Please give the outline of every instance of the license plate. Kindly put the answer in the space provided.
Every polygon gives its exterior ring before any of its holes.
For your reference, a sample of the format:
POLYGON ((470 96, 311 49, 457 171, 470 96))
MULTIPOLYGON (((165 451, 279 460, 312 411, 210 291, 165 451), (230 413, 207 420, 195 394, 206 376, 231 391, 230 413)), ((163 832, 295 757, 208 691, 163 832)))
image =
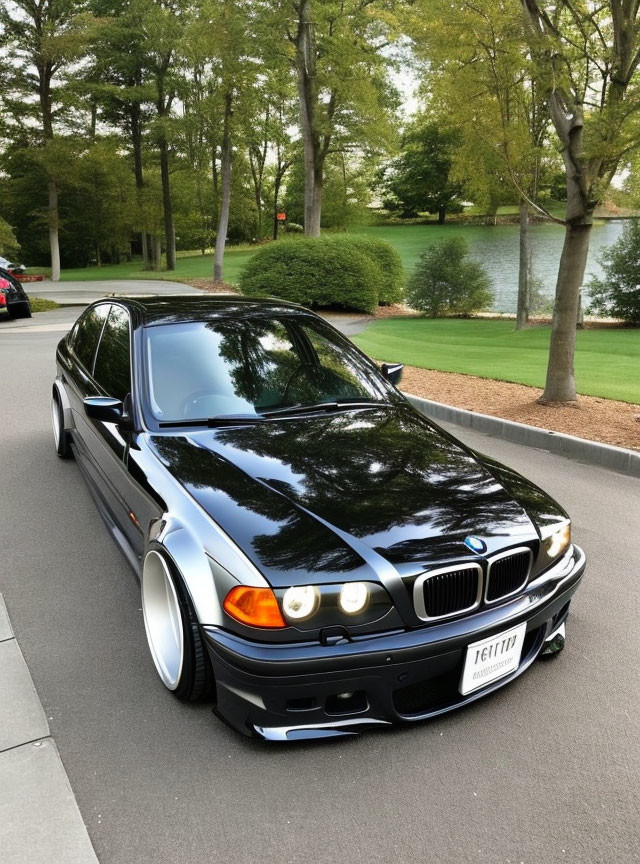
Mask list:
POLYGON ((515 671, 519 666, 522 649, 526 632, 526 622, 512 629, 483 640, 468 645, 464 668, 459 689, 461 694, 465 695, 515 671))

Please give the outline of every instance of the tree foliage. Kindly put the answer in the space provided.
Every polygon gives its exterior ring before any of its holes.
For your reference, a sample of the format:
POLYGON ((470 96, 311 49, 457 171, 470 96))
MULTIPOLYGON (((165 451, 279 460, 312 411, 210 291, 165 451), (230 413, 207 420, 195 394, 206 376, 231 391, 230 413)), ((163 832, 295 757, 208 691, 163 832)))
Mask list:
POLYGON ((313 307, 335 307, 372 313, 378 304, 380 287, 384 277, 378 264, 357 242, 350 242, 350 238, 325 235, 319 238, 296 238, 280 240, 261 249, 251 258, 241 276, 240 289, 246 296, 275 297, 313 307))
POLYGON ((416 118, 406 130, 401 143, 401 153, 387 168, 384 182, 385 206, 392 211, 397 210, 402 217, 413 217, 422 212, 438 213, 439 222, 444 222, 446 212, 460 212, 462 185, 452 177, 452 165, 456 149, 460 142, 460 135, 457 129, 445 129, 427 115, 416 118))
POLYGON ((430 317, 442 317, 456 315, 467 315, 489 307, 493 300, 490 279, 480 264, 469 257, 466 241, 461 237, 452 237, 433 244, 421 256, 407 286, 407 304, 430 317))
POLYGON ((600 260, 604 275, 590 280, 588 287, 591 298, 591 311, 606 316, 617 317, 634 324, 640 324, 640 222, 634 219, 627 223, 619 240, 602 252, 600 260))

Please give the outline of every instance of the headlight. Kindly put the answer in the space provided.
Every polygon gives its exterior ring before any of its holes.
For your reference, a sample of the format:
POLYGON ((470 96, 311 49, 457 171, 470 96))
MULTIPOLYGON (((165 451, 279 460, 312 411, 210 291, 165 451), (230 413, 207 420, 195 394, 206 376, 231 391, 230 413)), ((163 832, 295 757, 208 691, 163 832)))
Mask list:
POLYGON ((319 592, 315 586, 295 586, 288 589, 283 596, 282 605, 284 614, 289 620, 300 621, 310 617, 317 609, 319 604, 320 598, 319 592))
POLYGON ((558 530, 554 532, 543 541, 543 548, 549 559, 554 559, 560 556, 568 547, 571 541, 571 524, 568 522, 558 530))
POLYGON ((369 590, 367 585, 362 582, 344 583, 341 589, 339 599, 339 607, 346 613, 352 615, 364 611, 369 601, 369 590))

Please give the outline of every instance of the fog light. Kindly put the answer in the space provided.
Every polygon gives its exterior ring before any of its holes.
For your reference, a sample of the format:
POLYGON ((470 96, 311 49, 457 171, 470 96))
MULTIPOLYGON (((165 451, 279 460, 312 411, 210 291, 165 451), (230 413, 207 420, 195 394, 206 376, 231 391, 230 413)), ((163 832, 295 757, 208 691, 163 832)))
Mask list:
POLYGON ((352 615, 362 612, 367 606, 369 599, 369 589, 365 582, 354 582, 352 583, 346 583, 342 586, 339 599, 340 608, 346 613, 352 615))
POLYGON ((282 603, 283 611, 286 617, 291 620, 303 620, 309 617, 317 610, 320 599, 318 589, 314 586, 295 586, 290 588, 285 592, 282 603))

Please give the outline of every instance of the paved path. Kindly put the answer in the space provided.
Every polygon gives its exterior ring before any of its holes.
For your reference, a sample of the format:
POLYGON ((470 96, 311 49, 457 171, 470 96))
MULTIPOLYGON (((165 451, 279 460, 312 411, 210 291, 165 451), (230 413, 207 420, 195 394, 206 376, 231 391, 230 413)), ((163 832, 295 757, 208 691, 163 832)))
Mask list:
POLYGON ((274 747, 241 739, 213 718, 207 706, 184 706, 170 697, 157 679, 146 647, 136 580, 106 531, 75 464, 58 460, 53 453, 48 404, 58 333, 28 330, 4 334, 0 326, 0 396, 3 445, 0 589, 101 864, 170 864, 199 861, 233 864, 324 864, 329 861, 410 864, 432 861, 442 864, 598 864, 638 862, 640 792, 640 688, 638 653, 638 526, 640 522, 640 480, 470 432, 462 433, 469 444, 519 469, 559 498, 574 517, 574 534, 589 556, 588 572, 573 605, 566 650, 555 662, 536 664, 516 683, 464 711, 405 729, 365 735, 353 740, 274 747))
POLYGON ((25 286, 27 292, 30 296, 46 298, 65 305, 73 304, 86 305, 110 293, 129 294, 188 294, 201 293, 199 290, 183 283, 164 280, 148 279, 150 280, 117 280, 62 282, 55 283, 47 280, 39 283, 30 283, 25 286))

